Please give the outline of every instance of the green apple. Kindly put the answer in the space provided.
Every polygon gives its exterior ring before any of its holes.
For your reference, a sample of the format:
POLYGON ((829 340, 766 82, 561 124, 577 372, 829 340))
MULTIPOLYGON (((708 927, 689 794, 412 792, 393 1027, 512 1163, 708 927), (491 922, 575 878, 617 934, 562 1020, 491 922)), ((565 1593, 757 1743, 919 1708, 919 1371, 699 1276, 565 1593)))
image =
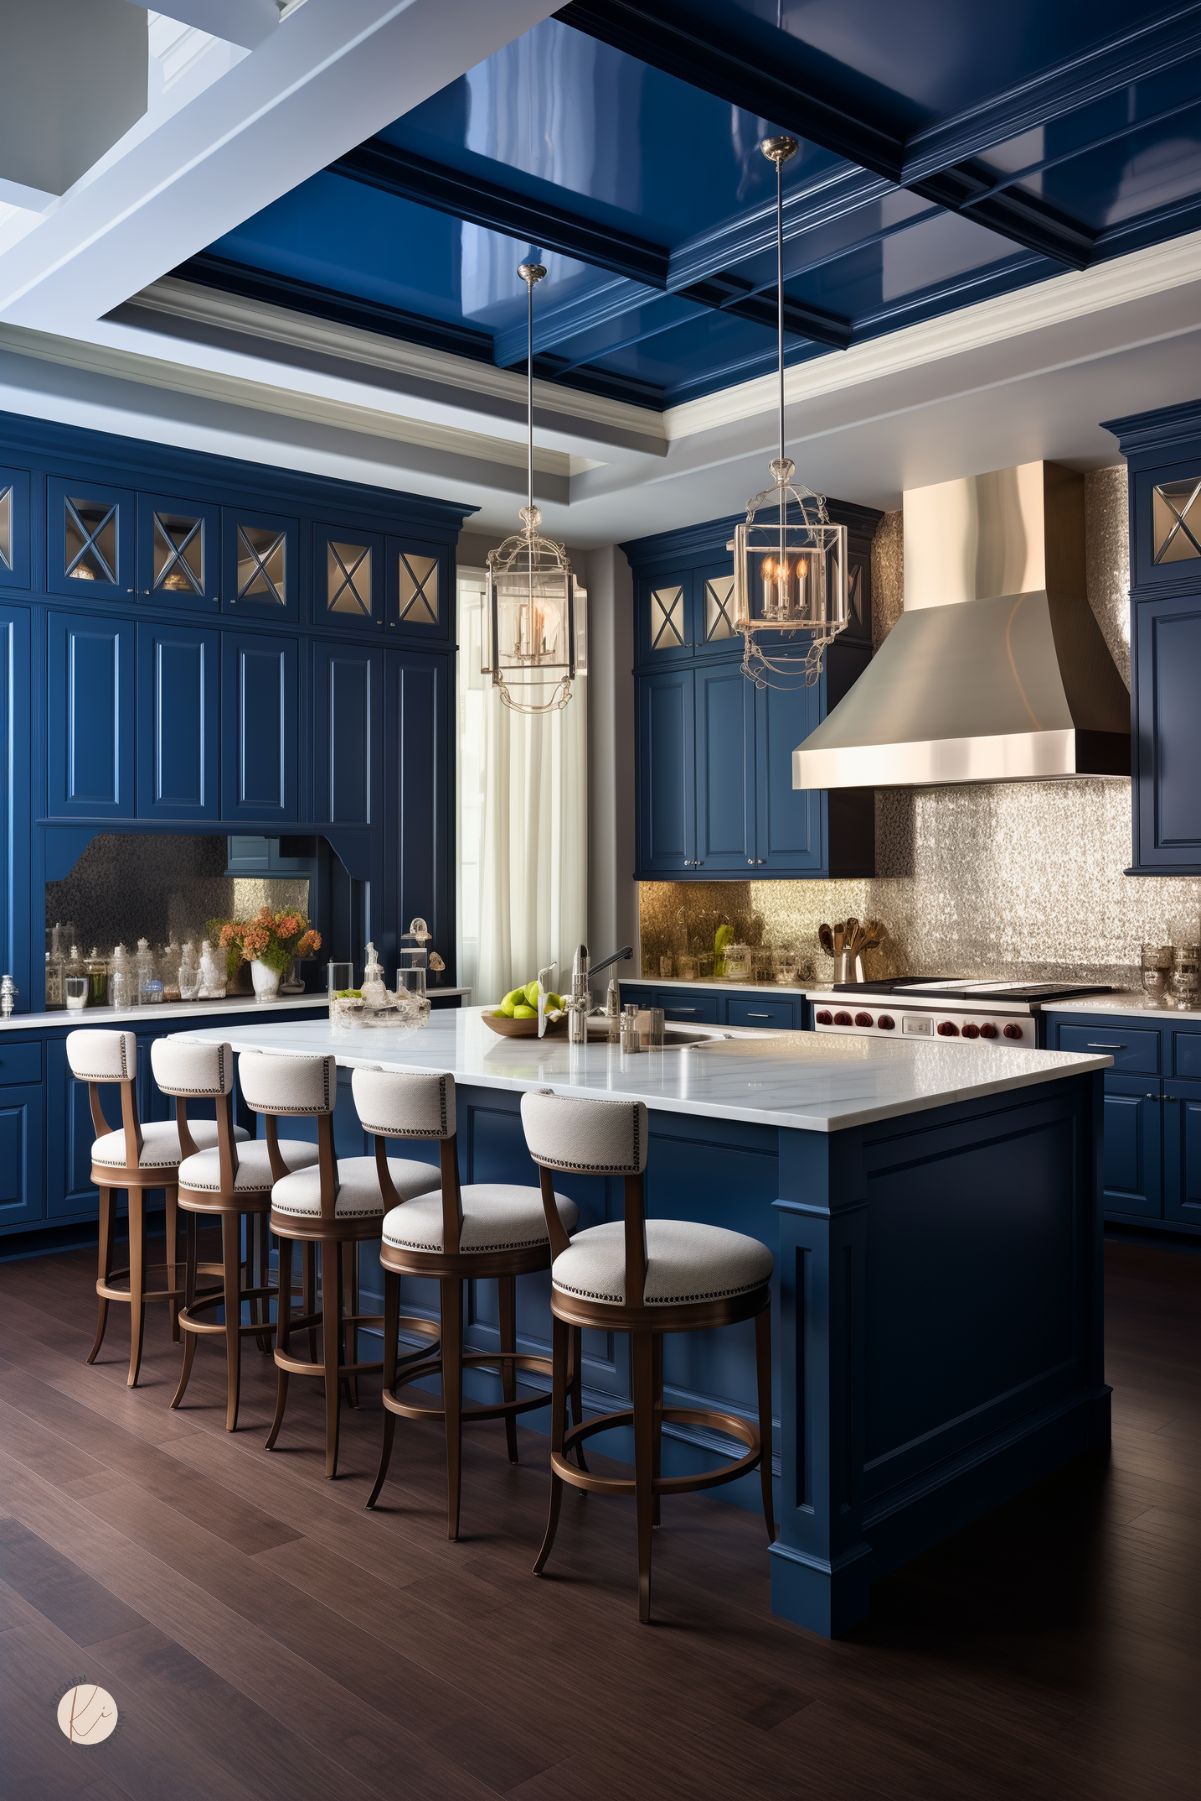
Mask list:
POLYGON ((525 1003, 529 1006, 536 1009, 541 988, 540 981, 536 978, 525 985, 524 994, 525 1003))
POLYGON ((512 1016, 516 1019, 531 1019, 537 1017, 537 1009, 528 1005, 519 1005, 514 1007, 512 1016))
POLYGON ((546 1000, 546 1007, 548 1011, 561 1011, 563 1007, 562 997, 558 994, 553 992, 547 995, 546 1000))
POLYGON ((519 1004, 524 1004, 524 989, 515 989, 506 994, 500 1005, 498 1011, 501 1016, 513 1017, 515 1007, 519 1004))

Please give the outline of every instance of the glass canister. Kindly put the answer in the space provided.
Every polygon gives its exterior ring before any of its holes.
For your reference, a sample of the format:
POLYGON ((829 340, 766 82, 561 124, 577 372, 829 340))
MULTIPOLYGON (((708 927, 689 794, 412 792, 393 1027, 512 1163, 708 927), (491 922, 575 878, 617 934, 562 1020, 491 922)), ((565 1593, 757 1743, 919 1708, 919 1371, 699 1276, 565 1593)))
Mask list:
POLYGON ((127 952, 123 943, 118 943, 114 948, 110 962, 107 990, 108 1005, 115 1008, 127 1009, 131 1004, 131 977, 127 952))
POLYGON ((1143 990, 1149 1005, 1161 1003, 1167 995, 1173 964, 1173 947, 1169 944, 1143 943, 1141 951, 1141 977, 1143 990))
POLYGON ((85 971, 89 985, 89 994, 88 1005, 93 1006, 103 1006, 107 1004, 109 968, 108 959, 100 955, 97 945, 93 946, 85 962, 85 971))
POLYGON ((726 945, 724 975, 726 979, 732 981, 746 981, 750 979, 752 964, 750 946, 741 942, 732 942, 726 945))
POLYGON ((200 978, 194 943, 187 939, 182 948, 177 976, 177 984, 180 1000, 189 1001, 196 999, 199 993, 200 978))
POLYGON ((1201 945, 1175 947, 1173 954, 1170 995, 1177 1008, 1190 1011, 1197 1010, 1201 1003, 1201 945))

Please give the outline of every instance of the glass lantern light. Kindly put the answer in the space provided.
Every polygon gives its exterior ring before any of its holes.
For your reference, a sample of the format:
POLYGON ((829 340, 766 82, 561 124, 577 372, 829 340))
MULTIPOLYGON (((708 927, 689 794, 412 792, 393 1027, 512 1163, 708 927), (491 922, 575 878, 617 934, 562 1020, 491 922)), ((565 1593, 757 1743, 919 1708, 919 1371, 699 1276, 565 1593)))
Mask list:
POLYGON ((770 466, 773 484, 749 501, 745 520, 736 527, 731 548, 734 554, 734 626, 744 639, 743 673, 759 686, 810 686, 818 681, 826 648, 848 623, 847 528, 829 521, 825 499, 795 479, 795 465, 785 452, 784 406, 782 165, 797 152, 797 139, 783 136, 764 139, 759 148, 776 168, 778 413, 779 453, 770 466))
POLYGON ((575 581, 564 546, 541 532, 541 515, 533 500, 532 318, 534 286, 547 274, 543 264, 523 262, 518 270, 527 287, 527 504, 519 512, 522 528, 489 553, 486 560, 486 610, 488 639, 484 673, 490 675, 503 703, 514 711, 535 715, 557 711, 571 700, 573 680, 581 664, 578 645, 575 581))

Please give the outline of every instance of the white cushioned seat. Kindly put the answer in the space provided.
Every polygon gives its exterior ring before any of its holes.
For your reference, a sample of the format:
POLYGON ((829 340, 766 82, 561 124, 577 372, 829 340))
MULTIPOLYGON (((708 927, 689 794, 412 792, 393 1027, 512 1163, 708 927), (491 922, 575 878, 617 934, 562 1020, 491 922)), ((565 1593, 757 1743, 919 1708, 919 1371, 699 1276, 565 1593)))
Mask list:
MULTIPOLYGON (((169 1167, 179 1163, 182 1156, 177 1124, 173 1121, 143 1123, 142 1127, 143 1145, 139 1163, 139 1168, 169 1167)), ((121 1166, 125 1165, 126 1145, 124 1130, 116 1130, 100 1136, 93 1142, 92 1159, 94 1163, 107 1166, 121 1166)), ((189 1129, 196 1145, 202 1150, 215 1146, 217 1137, 216 1123, 212 1120, 189 1120, 189 1129)), ((249 1136, 243 1128, 235 1128, 235 1135, 241 1141, 249 1136)))
MULTIPOLYGON (((383 1216, 385 1206, 374 1156, 338 1160, 339 1187, 335 1208, 336 1218, 383 1216)), ((320 1213, 320 1171, 313 1166, 295 1172, 277 1182, 272 1189, 271 1209, 277 1214, 316 1218, 320 1213)), ((414 1160, 388 1159, 388 1167, 397 1192, 403 1197, 419 1194, 428 1189, 437 1172, 431 1164, 414 1160)))
MULTIPOLYGON (((736 1297, 766 1285, 773 1271, 773 1253, 757 1240, 728 1229, 681 1220, 650 1220, 646 1222, 647 1262, 644 1295, 646 1305, 671 1305, 736 1297)), ((584 1299, 619 1305, 624 1304, 625 1272, 624 1222, 613 1221, 582 1231, 552 1264, 553 1287, 584 1299)))
MULTIPOLYGON (((238 1146, 238 1166, 235 1179, 235 1192, 264 1192, 272 1189, 275 1179, 271 1170, 266 1140, 250 1140, 238 1146)), ((178 1184, 185 1189, 217 1193, 221 1189, 220 1158, 218 1148, 200 1150, 180 1163, 178 1184)), ((290 1172, 307 1168, 317 1161, 318 1151, 316 1144, 299 1140, 279 1139, 279 1150, 290 1172)))
MULTIPOLYGON (((546 1225, 540 1189, 527 1186, 486 1183, 465 1185, 461 1190, 462 1221, 459 1248, 463 1253, 481 1253, 531 1247, 547 1243, 546 1225)), ((443 1249, 443 1219, 441 1190, 433 1190, 390 1210, 383 1221, 383 1242, 403 1250, 438 1254, 443 1249)), ((565 1229, 570 1233, 578 1221, 578 1208, 570 1198, 556 1193, 556 1203, 565 1229)))

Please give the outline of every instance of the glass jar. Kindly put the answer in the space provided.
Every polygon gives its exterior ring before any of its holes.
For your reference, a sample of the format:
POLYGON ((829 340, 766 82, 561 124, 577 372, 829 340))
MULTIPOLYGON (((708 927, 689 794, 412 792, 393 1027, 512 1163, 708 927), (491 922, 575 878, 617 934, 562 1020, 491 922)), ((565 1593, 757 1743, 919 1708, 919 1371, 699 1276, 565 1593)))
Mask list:
POLYGON ((113 1008, 126 1009, 131 1005, 131 979, 128 958, 125 946, 119 943, 114 948, 110 964, 107 989, 108 1005, 113 1008))
POLYGON ((108 960, 99 954, 98 947, 94 946, 85 963, 85 970, 89 983, 89 1006, 103 1006, 107 1004, 109 969, 108 960))
POLYGON ((1161 1004, 1167 994, 1173 965, 1173 947, 1169 944, 1156 945, 1144 942, 1141 951, 1141 974, 1142 986, 1149 1005, 1161 1004))
POLYGON ((751 951, 747 943, 733 942, 726 946, 724 973, 726 979, 732 981, 748 981, 751 976, 751 951))
POLYGON ((1181 1010, 1196 1011, 1201 1003, 1201 946, 1177 946, 1173 952, 1170 994, 1175 1006, 1181 1010))

